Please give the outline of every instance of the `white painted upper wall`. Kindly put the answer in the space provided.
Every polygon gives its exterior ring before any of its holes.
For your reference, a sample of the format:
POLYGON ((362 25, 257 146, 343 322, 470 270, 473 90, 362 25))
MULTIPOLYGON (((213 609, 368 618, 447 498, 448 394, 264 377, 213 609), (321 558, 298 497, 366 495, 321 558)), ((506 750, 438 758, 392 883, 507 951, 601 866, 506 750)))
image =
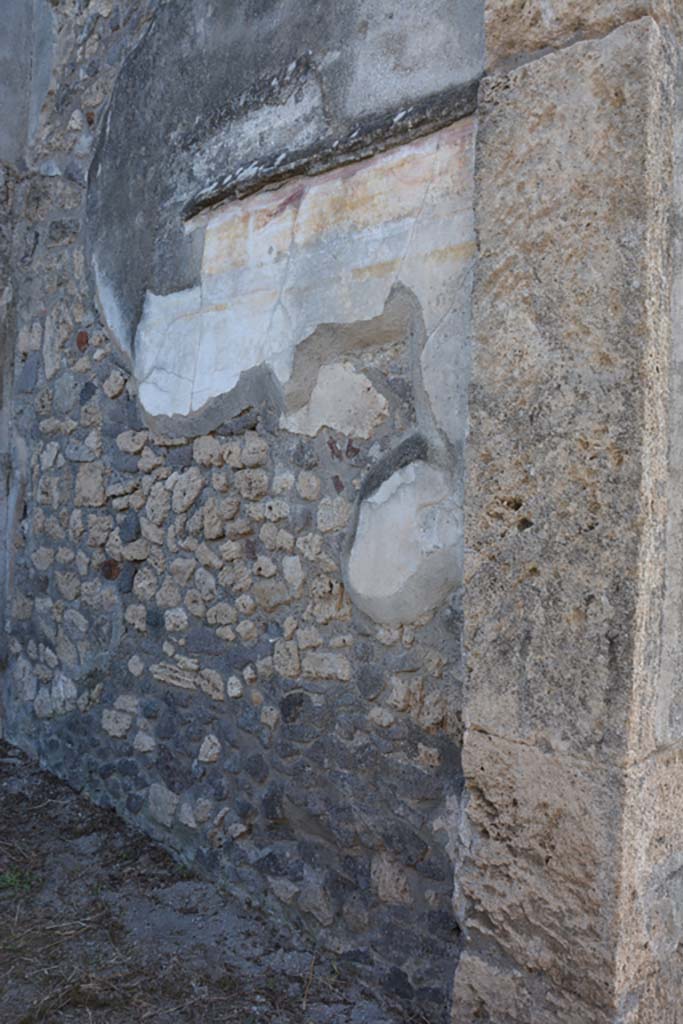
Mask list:
MULTIPOLYGON (((474 249, 472 200, 474 121, 469 118, 423 139, 399 147, 371 159, 315 177, 295 179, 276 190, 266 191, 207 212, 190 223, 189 230, 205 232, 199 285, 164 297, 147 293, 135 341, 135 367, 142 403, 150 414, 185 415, 201 408, 207 401, 234 388, 244 370, 267 364, 284 385, 290 378, 296 347, 322 324, 347 324, 373 319, 382 313, 393 285, 401 283, 412 291, 420 303, 428 340, 423 355, 423 380, 441 409, 433 411, 446 430, 452 411, 449 406, 449 377, 460 373, 462 323, 469 310, 469 271, 474 249)), ((311 422, 288 420, 282 425, 311 434, 311 422)))

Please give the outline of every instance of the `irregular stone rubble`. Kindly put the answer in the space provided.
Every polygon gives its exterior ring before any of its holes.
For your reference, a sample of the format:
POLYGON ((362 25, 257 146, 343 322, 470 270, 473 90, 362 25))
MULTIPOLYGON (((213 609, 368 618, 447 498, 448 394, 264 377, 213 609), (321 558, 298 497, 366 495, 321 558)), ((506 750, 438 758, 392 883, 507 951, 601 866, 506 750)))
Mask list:
MULTIPOLYGON (((338 955, 371 974, 389 996, 443 1011, 460 940, 451 904, 453 815, 460 793, 460 616, 462 465, 470 277, 473 250, 471 193, 474 122, 470 119, 380 158, 408 178, 406 215, 382 271, 382 238, 393 222, 363 191, 377 167, 332 173, 344 184, 340 225, 360 195, 370 223, 365 307, 347 298, 348 315, 334 325, 334 282, 319 291, 309 329, 301 335, 279 406, 267 389, 253 390, 214 425, 151 417, 138 396, 151 379, 125 359, 96 311, 85 241, 85 171, 118 67, 145 29, 145 19, 111 11, 55 10, 59 34, 51 92, 36 141, 35 166, 19 180, 13 204, 17 334, 13 413, 16 529, 9 637, 10 666, 2 703, 2 730, 91 797, 114 808, 236 893, 318 929, 338 955), (378 602, 354 566, 375 526, 365 520, 395 488, 395 477, 410 500, 389 509, 390 523, 410 546, 416 505, 420 507, 420 557, 378 602), (61 152, 71 154, 63 174, 45 171, 61 152), (453 356, 450 376, 438 372, 445 347, 453 356), (410 252, 397 283, 400 255, 410 252)), ((280 205, 285 191, 272 191, 251 202, 265 216, 280 205)), ((159 336, 160 351, 172 352, 173 332, 159 336)), ((206 388, 226 387, 209 372, 206 388)))

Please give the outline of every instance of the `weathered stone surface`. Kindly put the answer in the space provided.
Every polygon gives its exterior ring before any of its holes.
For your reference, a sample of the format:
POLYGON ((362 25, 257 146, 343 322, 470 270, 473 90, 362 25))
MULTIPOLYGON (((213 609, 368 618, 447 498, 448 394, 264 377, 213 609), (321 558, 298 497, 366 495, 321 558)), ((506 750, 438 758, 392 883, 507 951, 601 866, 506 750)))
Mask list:
POLYGON ((104 470, 102 465, 94 463, 85 463, 80 466, 76 477, 75 506, 100 507, 105 504, 106 496, 104 481, 104 470))
POLYGON ((184 669, 172 663, 160 663, 151 667, 150 671, 153 677, 159 682, 183 689, 192 690, 196 688, 196 670, 190 669, 184 669))
POLYGON ((142 731, 137 732, 133 741, 133 749, 139 753, 151 753, 156 749, 157 745, 155 738, 151 735, 141 730, 142 731))
POLYGON ((223 454, 221 445, 218 439, 211 436, 207 436, 196 439, 193 446, 193 458, 199 465, 206 466, 221 466, 223 463, 223 454))
POLYGON ((233 699, 239 699, 243 694, 244 690, 242 682, 237 676, 232 676, 228 679, 227 686, 227 692, 229 697, 233 699))
POLYGON ((31 556, 31 560, 35 568, 39 571, 45 571, 51 566, 54 560, 54 552, 51 548, 41 547, 36 550, 31 556))
POLYGON ((134 715, 138 712, 140 703, 139 698, 133 694, 122 694, 117 697, 114 703, 114 709, 124 711, 134 715))
POLYGON ((36 675, 28 659, 21 657, 14 670, 14 677, 18 692, 19 699, 29 702, 33 702, 36 699, 38 684, 36 675))
POLYGON ((621 940, 616 965, 620 1010, 624 1020, 645 1024, 655 1024, 656 1020, 674 1021, 681 994, 681 942, 683 938, 683 891, 681 885, 683 862, 683 753, 679 747, 659 750, 656 755, 630 767, 625 776, 626 790, 623 827, 624 873, 621 894, 621 940))
POLYGON ((168 609, 164 614, 164 622, 166 630, 170 633, 175 632, 182 632, 186 630, 189 624, 187 614, 183 608, 177 607, 168 609))
MULTIPOLYGON (((592 42, 579 43, 487 80, 482 93, 476 194, 480 252, 474 295, 474 351, 465 530, 465 634, 468 670, 463 761, 469 795, 457 891, 467 944, 456 975, 453 1019, 548 1024, 638 1020, 638 984, 653 967, 641 932, 643 882, 637 878, 636 795, 626 765, 653 757, 660 665, 668 435, 671 158, 671 67, 656 23, 643 18, 592 42)), ((523 7, 507 4, 511 17, 523 7)))
POLYGON ((302 662, 302 669, 304 676, 323 679, 333 679, 345 681, 350 680, 351 671, 348 659, 344 656, 339 654, 319 652, 311 652, 304 655, 302 662))
POLYGON ((286 581, 289 586, 294 597, 300 597, 303 588, 305 577, 301 560, 297 555, 283 557, 282 568, 283 574, 286 581))
POLYGON ((187 511, 193 505, 200 493, 204 485, 204 480, 198 468, 193 466, 184 473, 179 476, 173 488, 172 501, 172 505, 174 513, 182 513, 187 511))
POLYGON ((116 439, 117 447, 123 452, 129 454, 139 454, 144 447, 149 435, 147 431, 133 431, 130 430, 120 433, 116 439))
POLYGON ((465 745, 465 767, 469 793, 467 812, 472 842, 458 876, 458 892, 469 900, 468 925, 470 950, 483 950, 481 960, 489 963, 488 949, 500 949, 509 960, 509 967, 490 976, 500 979, 500 993, 491 1004, 484 1002, 485 993, 498 987, 491 981, 473 997, 469 994, 469 970, 487 974, 478 959, 463 961, 456 977, 455 1021, 464 1020, 482 1005, 494 1020, 506 1020, 503 1012, 509 989, 529 972, 538 972, 540 983, 533 992, 526 981, 519 981, 519 1000, 530 1016, 511 1016, 513 1021, 610 1020, 616 938, 614 918, 619 881, 619 831, 624 782, 617 769, 588 768, 580 759, 544 753, 531 747, 471 730, 465 745), (503 852, 514 843, 514 858, 503 852))
POLYGON ((76 686, 73 681, 60 672, 56 675, 51 687, 51 693, 54 710, 56 714, 67 714, 75 709, 78 695, 78 691, 76 686))
POLYGON ((383 729, 388 728, 395 723, 395 716, 389 709, 379 706, 371 707, 368 717, 371 722, 376 726, 383 729))
POLYGON ((317 524, 320 530, 325 533, 345 528, 349 521, 351 516, 351 509, 347 500, 344 497, 340 496, 336 498, 323 498, 318 507, 317 524))
POLYGON ((221 743, 215 735, 209 734, 203 739, 197 756, 199 761, 205 763, 214 763, 219 759, 222 748, 221 743))
POLYGON ((33 707, 36 717, 40 720, 51 718, 54 713, 54 708, 51 693, 49 687, 40 687, 35 698, 33 707))
POLYGON ((268 492, 268 477, 266 472, 261 469, 246 469, 237 473, 235 477, 235 483, 242 497, 249 500, 257 500, 266 496, 268 492))
POLYGON ((284 677, 295 678, 299 675, 300 669, 300 659, 298 646, 294 641, 278 640, 274 646, 274 654, 273 654, 275 670, 284 677))
POLYGON ((250 431, 245 435, 244 442, 241 448, 240 457, 244 466, 251 468, 267 464, 269 455, 269 448, 265 439, 254 432, 250 431))
POLYGON ((373 859, 371 871, 372 884, 376 887, 380 901, 391 904, 411 904, 411 895, 407 877, 402 867, 386 854, 379 854, 373 859))
POLYGON ((291 596, 288 588, 284 583, 277 579, 266 579, 256 581, 253 587, 254 598, 259 607, 265 611, 271 611, 283 604, 285 604, 289 601, 291 596))
POLYGON ((302 470, 297 479, 297 490, 301 497, 310 501, 316 501, 320 495, 320 479, 313 473, 302 470))
POLYGON ((222 676, 214 670, 210 669, 204 669, 198 675, 197 680, 197 684, 201 690, 214 700, 220 701, 224 700, 225 694, 225 685, 222 676))
POLYGON ((119 738, 126 736, 132 725, 132 719, 131 715, 125 712, 111 709, 105 709, 102 713, 102 727, 109 735, 119 738))
POLYGON ((116 399, 122 393, 127 381, 125 374, 120 369, 113 369, 103 384, 103 390, 109 399, 116 399))
POLYGON ((158 823, 168 828, 171 827, 175 813, 179 800, 178 796, 162 784, 154 783, 149 787, 148 798, 149 813, 158 823))
POLYGON ((578 35, 603 35, 625 23, 650 15, 664 24, 680 25, 680 13, 674 0, 487 0, 485 7, 485 23, 487 63, 489 67, 498 62, 570 42, 578 35))
MULTIPOLYGON (((636 621, 656 623, 665 515, 666 432, 662 431, 668 364, 667 293, 651 284, 666 251, 665 206, 670 157, 664 136, 655 147, 646 142, 652 129, 666 131, 659 82, 669 74, 655 23, 646 19, 617 30, 600 42, 582 43, 489 81, 483 94, 478 193, 481 254, 474 296, 477 345, 474 360, 466 511, 468 613, 466 631, 471 671, 467 710, 469 724, 503 736, 592 756, 606 749, 625 750, 634 687, 647 686, 645 638, 634 631, 636 621)), ((642 753, 652 748, 643 718, 642 753)))

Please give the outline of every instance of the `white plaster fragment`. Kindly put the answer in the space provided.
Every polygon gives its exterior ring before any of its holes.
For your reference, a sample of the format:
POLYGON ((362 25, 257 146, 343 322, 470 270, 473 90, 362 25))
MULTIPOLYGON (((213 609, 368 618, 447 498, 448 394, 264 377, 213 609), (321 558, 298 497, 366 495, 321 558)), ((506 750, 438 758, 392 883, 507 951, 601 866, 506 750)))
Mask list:
POLYGON ((324 426, 355 437, 368 438, 388 413, 388 402, 374 387, 365 374, 357 372, 350 363, 334 363, 320 368, 308 403, 304 407, 289 415, 282 416, 281 426, 290 432, 313 436, 324 426))
POLYGON ((401 468, 390 477, 361 505, 356 532, 346 568, 347 587, 358 606, 377 621, 390 627, 412 622, 440 605, 460 578, 462 563, 462 511, 454 496, 454 485, 446 473, 420 461, 401 468))
MULTIPOLYGON (((283 185, 205 212, 187 229, 204 228, 200 286, 169 295, 147 293, 135 340, 135 367, 141 401, 150 414, 186 414, 235 387, 244 371, 268 365, 282 384, 290 379, 296 347, 322 324, 349 324, 373 319, 382 313, 394 284, 404 283, 417 295, 428 336, 434 330, 462 291, 466 303, 469 286, 465 273, 473 257, 472 177, 473 121, 465 121, 352 166, 283 185)), ((384 400, 371 386, 362 403, 360 389, 369 385, 351 367, 333 370, 344 386, 330 409, 323 406, 332 385, 327 368, 318 379, 308 409, 296 412, 289 428, 313 434, 330 418, 365 437, 384 412, 384 400), (352 409, 362 408, 360 423, 352 423, 352 409)), ((115 296, 98 270, 100 300, 110 327, 118 334, 115 296)), ((467 342, 455 331, 453 346, 467 342)))

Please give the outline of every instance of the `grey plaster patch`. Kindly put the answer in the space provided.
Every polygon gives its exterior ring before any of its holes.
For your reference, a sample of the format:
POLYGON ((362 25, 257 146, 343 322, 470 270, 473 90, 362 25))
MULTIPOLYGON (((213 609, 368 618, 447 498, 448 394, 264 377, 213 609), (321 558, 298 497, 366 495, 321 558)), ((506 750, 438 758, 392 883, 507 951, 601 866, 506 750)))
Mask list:
POLYGON ((31 140, 37 127, 41 110, 51 79, 54 26, 52 10, 47 0, 4 0, 2 7, 3 26, 0 38, 0 159, 16 166, 25 160, 27 143, 31 140))
POLYGON ((391 109, 388 113, 369 117, 356 124, 343 136, 327 135, 308 146, 278 154, 240 166, 202 189, 186 204, 182 214, 189 219, 208 207, 227 200, 245 198, 265 187, 274 187, 293 176, 318 174, 339 167, 357 162, 407 141, 411 141, 437 130, 473 113, 477 107, 478 78, 467 83, 430 96, 419 102, 399 110, 391 109))
POLYGON ((171 436, 192 438, 212 431, 241 417, 260 419, 270 430, 275 428, 284 406, 281 386, 268 366, 256 366, 242 373, 236 386, 227 392, 207 400, 201 408, 187 415, 152 415, 143 410, 144 419, 153 430, 171 436))
POLYGON ((400 282, 392 287, 382 311, 377 317, 345 324, 322 324, 295 348, 291 375, 284 386, 285 407, 289 413, 296 413, 309 402, 321 368, 327 363, 352 357, 363 351, 398 345, 403 346, 410 345, 415 329, 415 322, 420 320, 419 305, 414 295, 400 282))

